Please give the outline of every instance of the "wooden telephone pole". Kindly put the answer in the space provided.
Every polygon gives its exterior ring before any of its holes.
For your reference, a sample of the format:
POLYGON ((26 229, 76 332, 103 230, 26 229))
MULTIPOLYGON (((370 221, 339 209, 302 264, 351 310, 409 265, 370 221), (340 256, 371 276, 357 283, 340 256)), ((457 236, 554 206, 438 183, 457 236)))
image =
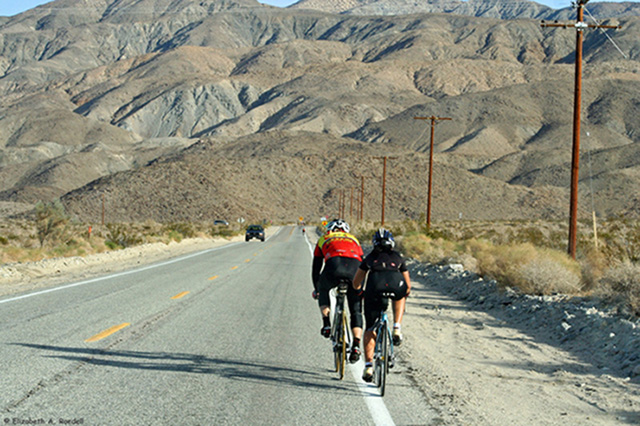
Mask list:
POLYGON ((383 167, 382 190, 382 195, 381 218, 381 226, 384 226, 385 216, 385 205, 386 183, 386 179, 387 159, 395 159, 398 157, 383 156, 385 157, 373 157, 376 159, 383 159, 383 167))
POLYGON ((426 223, 427 229, 430 229, 431 221, 431 208, 432 192, 433 170, 433 163, 434 141, 434 132, 436 121, 441 120, 453 120, 448 117, 440 117, 432 116, 430 117, 414 117, 414 119, 421 120, 431 120, 431 134, 430 145, 429 168, 428 191, 427 214, 426 223))
POLYGON ((569 235, 568 252, 571 257, 575 259, 576 255, 577 217, 578 193, 579 167, 580 137, 581 88, 582 84, 583 31, 587 28, 613 28, 617 29, 621 26, 605 25, 598 25, 586 24, 584 21, 584 7, 590 0, 578 0, 574 3, 577 9, 577 20, 575 24, 548 23, 542 22, 542 27, 560 27, 565 28, 572 27, 576 28, 575 86, 574 93, 574 114, 573 133, 572 156, 571 185, 570 196, 570 214, 569 235))
POLYGON ((359 176, 361 180, 360 197, 360 202, 359 219, 361 222, 364 221, 364 182, 365 178, 372 178, 372 176, 366 176, 362 175, 360 176, 359 176))
POLYGON ((353 218, 353 199, 354 191, 355 187, 350 187, 350 208, 349 221, 352 222, 353 218))

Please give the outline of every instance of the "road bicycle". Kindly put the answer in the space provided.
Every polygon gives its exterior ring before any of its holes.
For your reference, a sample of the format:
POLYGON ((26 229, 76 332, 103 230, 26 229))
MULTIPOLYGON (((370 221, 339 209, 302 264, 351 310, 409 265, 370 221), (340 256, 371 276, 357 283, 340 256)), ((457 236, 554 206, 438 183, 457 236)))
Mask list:
POLYGON ((351 346, 352 339, 347 320, 347 315, 344 304, 348 288, 351 284, 351 280, 341 280, 339 284, 335 289, 335 293, 336 301, 332 323, 331 338, 334 356, 335 370, 339 375, 341 381, 344 377, 346 362, 346 358, 351 346))
POLYGON ((389 303, 389 298, 395 295, 392 293, 380 293, 383 300, 383 307, 373 327, 376 337, 374 351, 374 383, 379 389, 380 395, 384 397, 387 376, 391 368, 393 368, 395 359, 393 341, 386 309, 389 303))

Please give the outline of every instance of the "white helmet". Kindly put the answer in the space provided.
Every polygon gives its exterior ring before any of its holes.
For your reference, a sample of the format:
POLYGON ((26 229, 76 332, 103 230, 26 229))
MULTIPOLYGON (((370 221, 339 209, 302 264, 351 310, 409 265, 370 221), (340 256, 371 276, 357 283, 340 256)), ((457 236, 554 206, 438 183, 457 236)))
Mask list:
POLYGON ((341 219, 335 219, 328 224, 327 223, 326 230, 328 232, 335 232, 340 231, 344 232, 349 233, 350 229, 350 228, 347 222, 341 219))

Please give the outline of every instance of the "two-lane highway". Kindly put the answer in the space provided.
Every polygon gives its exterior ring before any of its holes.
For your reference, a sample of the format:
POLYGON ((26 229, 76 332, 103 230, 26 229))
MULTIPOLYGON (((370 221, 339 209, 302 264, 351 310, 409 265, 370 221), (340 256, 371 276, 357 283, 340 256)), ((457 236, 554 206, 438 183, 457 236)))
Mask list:
POLYGON ((374 396, 376 390, 360 381, 362 363, 350 367, 353 373, 340 382, 333 370, 329 343, 319 335, 320 320, 316 302, 310 298, 311 244, 297 227, 284 227, 263 243, 255 241, 232 244, 134 270, 17 297, 0 299, 0 355, 3 369, 0 378, 2 416, 7 424, 23 421, 62 423, 67 421, 86 424, 307 424, 319 423, 342 424, 354 422, 368 424, 429 423, 435 415, 404 374, 402 365, 390 379, 388 394, 384 399, 374 396))

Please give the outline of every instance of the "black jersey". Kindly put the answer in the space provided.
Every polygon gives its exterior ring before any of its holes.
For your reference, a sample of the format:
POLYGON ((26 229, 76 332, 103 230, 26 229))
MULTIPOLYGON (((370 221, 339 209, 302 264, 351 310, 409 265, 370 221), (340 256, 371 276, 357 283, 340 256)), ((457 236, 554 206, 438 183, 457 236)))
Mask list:
POLYGON ((360 269, 367 271, 395 271, 404 272, 408 270, 405 261, 398 251, 380 251, 374 249, 370 254, 365 257, 360 265, 360 269))

